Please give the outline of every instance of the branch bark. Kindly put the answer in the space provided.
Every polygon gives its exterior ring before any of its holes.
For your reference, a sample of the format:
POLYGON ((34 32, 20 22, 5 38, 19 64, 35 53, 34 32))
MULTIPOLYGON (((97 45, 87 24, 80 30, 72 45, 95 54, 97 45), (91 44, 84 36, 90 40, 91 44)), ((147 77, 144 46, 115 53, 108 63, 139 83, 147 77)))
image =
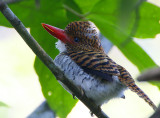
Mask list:
MULTIPOLYGON (((154 81, 159 82, 160 80, 160 67, 155 67, 151 69, 149 69, 144 72, 139 76, 138 76, 137 80, 140 81, 154 81)), ((150 118, 159 118, 160 116, 160 104, 158 108, 150 118)))
POLYGON ((139 76, 138 76, 137 80, 140 81, 160 81, 160 67, 157 67, 147 70, 144 72, 139 76))
POLYGON ((155 112, 150 118, 159 118, 160 116, 160 104, 158 108, 155 112))
POLYGON ((3 3, 7 4, 11 4, 23 1, 25 0, 0 0, 0 4, 5 4, 3 3))
POLYGON ((45 101, 41 103, 39 107, 38 105, 38 108, 37 108, 28 116, 25 118, 56 118, 56 117, 55 113, 51 110, 47 102, 45 101))
POLYGON ((0 6, 0 10, 2 13, 11 24, 16 30, 23 39, 32 50, 37 56, 50 70, 55 76, 55 77, 69 88, 74 93, 76 97, 84 103, 90 110, 90 111, 98 117, 101 118, 108 118, 108 117, 94 102, 89 99, 84 95, 82 95, 78 88, 75 86, 69 81, 68 80, 63 73, 58 67, 57 68, 53 62, 53 59, 45 52, 37 42, 29 33, 26 29, 22 22, 18 19, 18 18, 11 10, 7 5, 6 3, 1 3, 0 6))

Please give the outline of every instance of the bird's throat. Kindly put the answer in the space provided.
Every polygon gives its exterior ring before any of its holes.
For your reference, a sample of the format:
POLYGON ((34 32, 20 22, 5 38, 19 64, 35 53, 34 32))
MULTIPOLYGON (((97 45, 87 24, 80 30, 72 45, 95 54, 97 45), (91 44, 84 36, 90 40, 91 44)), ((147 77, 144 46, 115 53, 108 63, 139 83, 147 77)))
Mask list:
POLYGON ((56 48, 61 52, 66 52, 67 50, 64 43, 61 41, 59 39, 57 43, 56 41, 56 48))

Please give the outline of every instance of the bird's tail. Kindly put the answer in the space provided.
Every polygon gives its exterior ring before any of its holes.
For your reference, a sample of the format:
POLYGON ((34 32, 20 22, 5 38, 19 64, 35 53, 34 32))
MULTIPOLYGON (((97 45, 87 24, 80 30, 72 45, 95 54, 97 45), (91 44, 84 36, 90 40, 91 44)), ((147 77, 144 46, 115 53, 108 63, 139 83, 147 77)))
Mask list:
POLYGON ((137 95, 143 99, 155 110, 158 108, 156 106, 146 94, 134 83, 133 83, 129 85, 128 84, 128 88, 132 91, 136 93, 137 93, 137 95))
POLYGON ((126 69, 119 65, 118 68, 120 72, 119 80, 125 85, 132 91, 136 93, 137 93, 137 95, 143 99, 155 110, 158 108, 156 106, 149 97, 136 85, 135 82, 129 73, 126 69))

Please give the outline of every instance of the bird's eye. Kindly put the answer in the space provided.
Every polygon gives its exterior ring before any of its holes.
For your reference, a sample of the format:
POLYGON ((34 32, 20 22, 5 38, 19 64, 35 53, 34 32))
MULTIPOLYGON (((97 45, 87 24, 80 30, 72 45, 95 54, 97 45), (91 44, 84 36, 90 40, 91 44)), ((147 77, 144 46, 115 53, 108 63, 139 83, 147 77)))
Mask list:
POLYGON ((74 40, 75 42, 79 42, 79 38, 75 37, 74 40))

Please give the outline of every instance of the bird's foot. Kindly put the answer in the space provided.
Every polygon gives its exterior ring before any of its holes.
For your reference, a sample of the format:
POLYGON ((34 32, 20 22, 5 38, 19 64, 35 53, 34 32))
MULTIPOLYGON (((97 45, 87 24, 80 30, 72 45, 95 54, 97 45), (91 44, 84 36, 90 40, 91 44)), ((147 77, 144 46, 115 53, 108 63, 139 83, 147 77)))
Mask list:
MULTIPOLYGON (((94 115, 94 114, 91 110, 90 113, 92 118, 94 115)), ((99 107, 98 105, 98 110, 102 111, 101 110, 100 105, 99 107)))
MULTIPOLYGON (((78 88, 81 94, 81 96, 84 96, 85 94, 84 90, 79 86, 76 88, 78 88)), ((76 99, 76 97, 74 93, 72 93, 73 99, 76 99)))
POLYGON ((84 90, 79 86, 78 85, 78 89, 79 89, 82 96, 86 95, 85 94, 84 90))
POLYGON ((122 95, 121 98, 124 99, 125 99, 125 95, 122 95))
POLYGON ((91 110, 90 113, 92 118, 94 115, 94 114, 91 110))

